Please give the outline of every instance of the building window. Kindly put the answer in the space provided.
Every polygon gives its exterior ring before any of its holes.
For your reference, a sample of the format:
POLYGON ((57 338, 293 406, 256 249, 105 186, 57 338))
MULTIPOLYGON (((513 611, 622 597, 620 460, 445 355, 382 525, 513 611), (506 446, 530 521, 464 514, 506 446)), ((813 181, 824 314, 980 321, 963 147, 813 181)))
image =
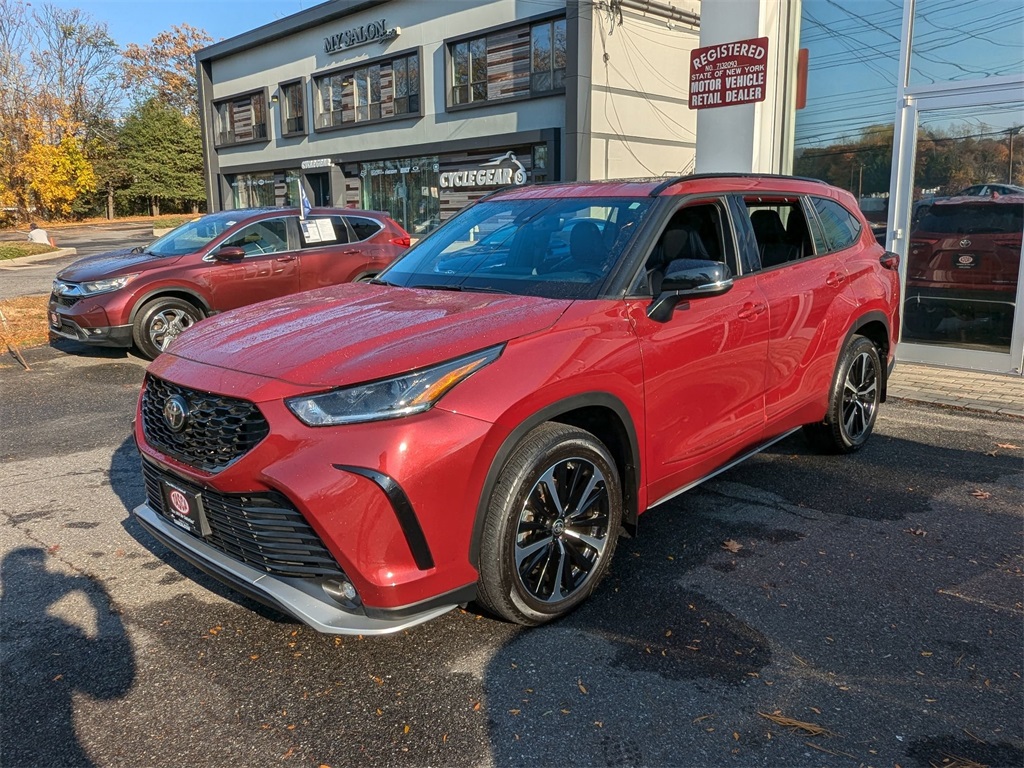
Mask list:
POLYGON ((540 93, 564 88, 564 80, 566 65, 566 23, 564 18, 535 25, 531 28, 531 92, 540 93))
POLYGON ((452 104, 463 104, 486 100, 488 96, 487 52, 488 46, 486 36, 476 39, 455 44, 452 49, 452 104))
POLYGON ((314 89, 317 104, 316 127, 320 129, 386 119, 420 112, 420 82, 419 55, 414 53, 391 60, 325 75, 314 80, 314 89))
POLYGON ((280 85, 280 100, 282 131, 282 135, 304 134, 306 130, 305 123, 305 108, 304 89, 302 81, 298 81, 280 85))
POLYGON ((505 28, 480 37, 452 42, 448 47, 450 64, 449 81, 449 106, 456 106, 533 95, 542 95, 563 90, 567 56, 566 20, 561 18, 536 23, 505 28))
POLYGON ((268 139, 267 122, 266 95, 262 92, 257 92, 215 103, 214 108, 216 142, 218 146, 264 140, 268 139))

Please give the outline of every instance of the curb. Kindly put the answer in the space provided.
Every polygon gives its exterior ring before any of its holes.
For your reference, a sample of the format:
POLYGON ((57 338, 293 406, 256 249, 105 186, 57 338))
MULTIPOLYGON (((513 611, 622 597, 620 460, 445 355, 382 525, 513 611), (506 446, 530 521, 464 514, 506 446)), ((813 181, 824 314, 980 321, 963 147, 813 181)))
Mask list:
POLYGON ((0 270, 8 269, 6 270, 14 269, 39 262, 67 256, 77 255, 77 248, 59 248, 55 250, 38 254, 34 254, 16 258, 0 261, 0 270))

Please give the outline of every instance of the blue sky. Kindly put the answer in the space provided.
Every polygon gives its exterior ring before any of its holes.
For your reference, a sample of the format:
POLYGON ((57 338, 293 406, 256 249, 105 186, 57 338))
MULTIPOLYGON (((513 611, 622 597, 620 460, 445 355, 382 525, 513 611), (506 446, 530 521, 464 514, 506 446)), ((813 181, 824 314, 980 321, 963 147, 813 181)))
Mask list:
POLYGON ((88 14, 95 22, 106 23, 111 37, 122 47, 130 43, 147 44, 157 35, 175 25, 187 24, 203 29, 216 40, 237 35, 318 4, 319 0, 49 0, 53 5, 66 8, 77 8, 88 14))

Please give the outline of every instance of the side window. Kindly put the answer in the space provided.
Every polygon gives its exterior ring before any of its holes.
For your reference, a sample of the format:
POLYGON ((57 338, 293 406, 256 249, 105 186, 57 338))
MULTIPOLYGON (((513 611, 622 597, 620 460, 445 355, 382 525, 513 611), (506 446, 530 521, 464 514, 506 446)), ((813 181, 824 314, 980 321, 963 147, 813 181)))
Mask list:
POLYGON ((288 250, 288 239, 285 219, 279 218, 256 222, 244 228, 227 240, 223 245, 240 247, 246 252, 247 256, 263 254, 284 252, 288 250))
POLYGON ((762 268, 769 268, 802 259, 815 253, 814 241, 800 199, 796 197, 771 198, 764 196, 751 196, 744 199, 759 253, 762 268))
POLYGON ((320 216, 298 221, 300 236, 300 244, 303 249, 314 248, 330 245, 349 243, 349 234, 344 218, 340 216, 320 216))
MULTIPOLYGON (((660 291, 661 282, 669 265, 674 261, 683 260, 717 261, 726 263, 733 274, 737 274, 735 249, 724 208, 719 201, 687 205, 674 214, 663 231, 645 266, 646 279, 652 294, 657 295, 660 291)), ((642 285, 636 285, 637 290, 642 290, 642 285)))
POLYGON ((844 207, 834 201, 812 196, 811 200, 820 220, 830 251, 837 251, 850 247, 858 240, 861 232, 861 225, 858 219, 844 207))
POLYGON ((383 226, 380 222, 368 218, 356 216, 346 216, 347 219, 355 235, 355 241, 362 241, 370 238, 382 230, 383 226))

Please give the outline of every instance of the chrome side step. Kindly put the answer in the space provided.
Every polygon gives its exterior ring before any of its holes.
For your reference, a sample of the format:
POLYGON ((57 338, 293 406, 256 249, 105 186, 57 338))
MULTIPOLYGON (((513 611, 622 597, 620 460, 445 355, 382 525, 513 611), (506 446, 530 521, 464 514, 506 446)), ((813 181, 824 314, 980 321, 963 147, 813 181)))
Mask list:
POLYGON ((712 478, 736 466, 752 456, 760 452, 800 430, 799 426, 756 447, 750 451, 736 458, 705 476, 690 483, 672 492, 649 505, 647 509, 653 508, 678 496, 712 478))

